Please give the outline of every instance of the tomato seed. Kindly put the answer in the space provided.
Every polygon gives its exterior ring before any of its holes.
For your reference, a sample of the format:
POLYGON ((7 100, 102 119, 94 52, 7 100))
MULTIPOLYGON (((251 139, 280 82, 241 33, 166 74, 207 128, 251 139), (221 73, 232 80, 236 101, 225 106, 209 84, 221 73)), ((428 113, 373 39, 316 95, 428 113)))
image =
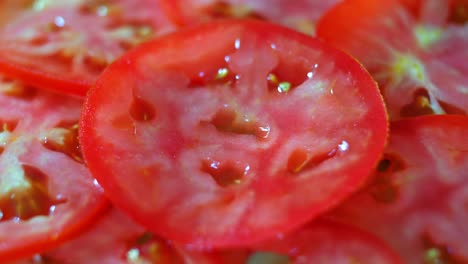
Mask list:
POLYGON ((267 125, 263 125, 246 117, 242 117, 235 111, 229 108, 225 107, 220 110, 215 114, 210 123, 215 126, 217 130, 223 132, 227 132, 237 134, 250 135, 254 136, 259 139, 267 139, 271 131, 270 127, 267 125))
POLYGON ((297 149, 293 151, 290 155, 288 159, 287 166, 287 170, 291 173, 299 173, 307 169, 313 168, 319 165, 325 161, 332 158, 336 155, 338 150, 335 148, 328 152, 319 154, 312 156, 309 151, 302 149, 297 149))
POLYGON ((431 102, 429 94, 424 88, 420 88, 414 92, 412 102, 404 106, 401 110, 400 115, 403 117, 409 117, 425 115, 431 115, 435 113, 436 112, 433 108, 431 102))

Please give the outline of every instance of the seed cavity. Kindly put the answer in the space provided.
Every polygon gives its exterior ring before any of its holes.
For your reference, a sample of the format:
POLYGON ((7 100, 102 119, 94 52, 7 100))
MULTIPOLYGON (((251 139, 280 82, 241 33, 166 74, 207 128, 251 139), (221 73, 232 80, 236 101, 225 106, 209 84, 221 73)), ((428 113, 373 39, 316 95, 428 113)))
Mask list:
POLYGON ((205 8, 202 12, 211 18, 250 18, 254 19, 267 20, 264 16, 253 10, 246 5, 240 4, 230 4, 223 1, 218 1, 213 4, 205 8))
POLYGON ((446 246, 435 243, 427 233, 422 236, 423 244, 425 249, 424 260, 423 260, 425 264, 456 264, 463 263, 454 256, 451 252, 450 247, 446 246))
POLYGON ((290 155, 288 159, 287 166, 287 171, 291 173, 296 174, 304 171, 310 169, 314 168, 326 161, 333 158, 338 152, 338 148, 334 148, 329 151, 321 153, 316 153, 312 154, 310 150, 304 149, 295 149, 290 155))
POLYGON ((261 252, 255 252, 251 254, 248 258, 246 262, 246 264, 290 264, 291 262, 288 256, 276 253, 270 252, 263 252, 259 251, 261 252))
POLYGON ((13 131, 14 131, 18 123, 18 121, 4 121, 0 120, 0 155, 4 152, 5 148, 5 147, 9 142, 11 139, 11 135, 13 131))
POLYGON ((394 180, 394 173, 405 170, 407 166, 406 164, 399 155, 390 153, 386 153, 377 166, 373 181, 369 189, 371 196, 378 202, 387 204, 394 202, 398 199, 399 195, 399 185, 394 180))
POLYGON ((436 113, 436 110, 435 110, 429 94, 427 90, 421 87, 416 90, 413 94, 412 101, 408 104, 402 107, 399 114, 403 117, 411 117, 425 115, 431 115, 436 113))
POLYGON ((26 85, 23 84, 17 81, 2 80, 0 77, 0 92, 4 95, 11 97, 28 101, 32 99, 36 96, 37 92, 37 90, 30 86, 26 85))
POLYGON ((140 122, 147 122, 153 120, 156 116, 156 110, 151 103, 139 97, 134 96, 131 104, 129 109, 129 113, 132 118, 133 119, 140 122))
POLYGON ((22 182, 18 184, 10 183, 5 183, 1 185, 0 191, 5 191, 0 198, 0 222, 9 220, 20 221, 25 221, 37 216, 47 216, 54 210, 56 206, 67 201, 51 198, 48 191, 47 176, 41 170, 29 165, 22 165, 22 168, 24 175, 22 182), (6 186, 8 184, 12 184, 12 187, 6 186))
POLYGON ((219 186, 224 187, 228 187, 238 185, 242 183, 245 177, 250 170, 250 166, 246 165, 243 166, 234 162, 230 161, 223 162, 215 160, 209 158, 202 161, 201 167, 201 171, 209 174, 215 181, 219 186))
POLYGON ((83 163, 83 159, 81 150, 78 138, 78 134, 79 126, 76 120, 72 122, 61 122, 55 127, 51 129, 42 137, 41 142, 44 147, 50 150, 63 153, 79 163, 83 163))
POLYGON ((268 87, 269 85, 269 90, 273 90, 278 92, 279 93, 285 93, 289 92, 292 88, 292 84, 290 82, 282 81, 278 78, 278 76, 273 73, 269 73, 267 77, 268 87))
POLYGON ((148 232, 143 233, 128 243, 128 249, 125 254, 124 258, 126 259, 128 263, 134 264, 147 263, 175 263, 179 264, 183 263, 177 253, 168 243, 148 232))
POLYGON ((468 5, 466 1, 462 0, 458 1, 455 1, 454 5, 452 8, 449 18, 449 22, 461 25, 464 25, 468 20, 468 5))
POLYGON ((250 135, 254 136, 259 139, 267 139, 269 136, 271 131, 270 126, 261 124, 260 123, 240 114, 234 110, 226 106, 219 110, 214 116, 208 123, 212 124, 218 131, 231 133, 243 135, 250 135))

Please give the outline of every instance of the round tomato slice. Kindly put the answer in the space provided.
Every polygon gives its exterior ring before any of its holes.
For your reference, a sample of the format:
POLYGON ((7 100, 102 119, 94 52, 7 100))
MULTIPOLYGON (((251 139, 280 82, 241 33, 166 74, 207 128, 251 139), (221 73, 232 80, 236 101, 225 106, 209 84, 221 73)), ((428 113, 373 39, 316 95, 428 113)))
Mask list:
POLYGON ((374 181, 361 193, 347 201, 331 215, 335 218, 357 225, 374 233, 392 245, 406 259, 407 263, 468 263, 468 228, 466 224, 468 217, 467 205, 468 201, 468 143, 466 135, 468 134, 468 116, 447 116, 443 115, 421 117, 399 121, 392 124, 391 129, 390 143, 376 173, 374 181))
POLYGON ((82 101, 40 91, 0 77, 0 128, 0 262, 4 263, 8 259, 20 258, 51 247, 74 235, 91 222, 107 204, 101 189, 95 182, 83 162, 78 143, 78 122, 82 101))
POLYGON ((117 209, 111 209, 108 213, 101 217, 92 228, 82 234, 77 238, 61 245, 51 251, 37 255, 30 259, 16 262, 10 264, 45 264, 49 263, 72 264, 80 263, 95 264, 152 264, 157 263, 166 264, 182 264, 186 263, 207 264, 223 264, 218 262, 209 254, 188 251, 174 245, 170 242, 162 239, 145 230, 145 229, 134 222, 117 209))
POLYGON ((317 33, 319 37, 351 54, 364 64, 379 84, 388 108, 390 118, 394 120, 406 117, 419 115, 453 113, 464 114, 468 113, 468 101, 466 97, 468 90, 468 69, 466 61, 468 61, 468 23, 455 23, 453 17, 459 8, 457 3, 453 4, 449 1, 432 0, 428 1, 402 0, 347 0, 337 5, 320 20, 317 33))
MULTIPOLYGON (((38 87, 83 96, 104 68, 127 50, 151 38, 170 31, 173 27, 162 10, 159 1, 149 0, 105 0, 101 1, 81 0, 72 1, 35 1, 32 5, 16 11, 15 17, 5 23, 0 32, 0 70, 6 74, 38 87)), ((1 9, 0 16, 2 12, 9 9, 1 9)))
POLYGON ((341 201, 360 186, 375 166, 383 150, 387 134, 387 120, 382 100, 375 83, 361 65, 345 54, 315 39, 286 28, 259 21, 224 20, 171 34, 140 46, 111 65, 101 76, 87 97, 81 119, 80 139, 87 164, 112 201, 152 231, 168 239, 201 247, 225 247, 248 244, 297 227, 341 201))
POLYGON ((274 23, 278 23, 311 35, 315 34, 315 23, 320 17, 326 11, 341 0, 297 0, 293 1, 285 0, 229 0, 225 1, 215 0, 176 0, 170 1, 167 6, 171 9, 168 13, 179 25, 190 25, 194 23, 206 22, 214 19, 225 18, 249 18, 264 19, 274 23))
POLYGON ((388 246, 373 235, 351 226, 329 221, 318 221, 284 237, 265 243, 257 247, 257 251, 252 253, 249 257, 246 263, 301 264, 317 263, 318 264, 341 263, 368 263, 391 264, 401 264, 403 263, 399 256, 388 246))

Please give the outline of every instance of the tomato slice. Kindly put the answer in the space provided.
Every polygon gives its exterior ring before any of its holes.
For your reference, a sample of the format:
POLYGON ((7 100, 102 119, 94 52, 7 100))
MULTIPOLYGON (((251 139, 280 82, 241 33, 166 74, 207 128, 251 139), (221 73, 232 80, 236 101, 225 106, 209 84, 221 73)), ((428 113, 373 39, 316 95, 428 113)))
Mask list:
POLYGON ((278 23, 311 35, 315 34, 315 23, 320 17, 324 13, 335 4, 342 0, 296 0, 294 1, 284 0, 196 0, 175 0, 170 2, 167 7, 173 11, 167 13, 180 25, 190 25, 197 23, 205 22, 221 18, 249 18, 264 19, 274 23, 278 23))
POLYGON ((452 113, 450 114, 468 114, 468 101, 466 97, 468 89, 468 69, 466 61, 468 61, 468 40, 467 36, 468 24, 464 23, 455 23, 455 12, 460 12, 460 4, 437 0, 420 1, 412 0, 347 0, 337 5, 320 20, 317 28, 319 37, 336 46, 350 53, 363 63, 380 85, 383 94, 392 120, 419 115, 452 113))
MULTIPOLYGON (((158 0, 102 0, 98 1, 84 0, 75 0, 71 1, 35 1, 21 9, 15 8, 16 13, 14 19, 5 22, 0 33, 0 70, 8 75, 38 87, 83 96, 104 68, 127 50, 149 39, 172 30, 173 26, 165 15, 158 0)), ((0 17, 4 11, 8 13, 8 9, 1 9, 0 17)))
POLYGON ((113 208, 102 217, 99 220, 92 228, 79 236, 79 237, 64 244, 51 251, 34 256, 33 258, 12 263, 11 264, 44 264, 49 263, 72 264, 80 263, 95 264, 148 264, 157 263, 180 264, 188 263, 205 264, 222 264, 215 260, 214 256, 208 254, 189 251, 173 245, 171 242, 162 239, 145 230, 118 210, 113 208))
POLYGON ((0 128, 0 264, 10 259, 23 257, 50 248, 75 235, 92 221, 107 204, 101 189, 95 182, 83 162, 78 142, 78 122, 82 101, 53 94, 46 93, 10 80, 0 77, 0 128))
POLYGON ((225 247, 248 244, 294 228, 334 206, 360 186, 375 166, 383 150, 387 134, 387 120, 382 100, 375 83, 361 65, 345 54, 315 39, 280 26, 253 20, 223 20, 177 32, 142 45, 125 55, 106 70, 88 94, 81 119, 80 139, 88 166, 113 202, 153 232, 180 243, 189 243, 196 247, 225 247))
POLYGON ((340 263, 368 263, 391 264, 401 264, 403 263, 399 256, 388 246, 383 242, 371 234, 351 226, 330 221, 326 221, 320 220, 284 237, 265 243, 257 247, 257 251, 252 253, 249 257, 246 263, 302 264, 315 263, 319 264, 340 263))
POLYGON ((392 124, 391 129, 390 143, 375 175, 375 179, 366 190, 347 201, 331 215, 335 218, 357 225, 372 232, 390 243, 406 259, 407 263, 468 263, 468 228, 466 224, 468 217, 467 205, 468 201, 468 143, 466 135, 468 134, 468 116, 442 116, 429 116, 399 121, 392 124))

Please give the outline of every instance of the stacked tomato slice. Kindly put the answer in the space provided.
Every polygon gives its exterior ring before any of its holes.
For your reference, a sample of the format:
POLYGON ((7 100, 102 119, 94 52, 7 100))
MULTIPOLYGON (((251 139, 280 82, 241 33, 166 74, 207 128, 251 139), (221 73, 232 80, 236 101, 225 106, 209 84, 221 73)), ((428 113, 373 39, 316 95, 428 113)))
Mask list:
POLYGON ((108 0, 96 1, 86 0, 36 1, 3 1, 0 5, 0 170, 0 263, 14 264, 151 263, 251 264, 258 263, 468 263, 468 116, 468 3, 464 0, 302 0, 298 1, 212 0, 108 0))

